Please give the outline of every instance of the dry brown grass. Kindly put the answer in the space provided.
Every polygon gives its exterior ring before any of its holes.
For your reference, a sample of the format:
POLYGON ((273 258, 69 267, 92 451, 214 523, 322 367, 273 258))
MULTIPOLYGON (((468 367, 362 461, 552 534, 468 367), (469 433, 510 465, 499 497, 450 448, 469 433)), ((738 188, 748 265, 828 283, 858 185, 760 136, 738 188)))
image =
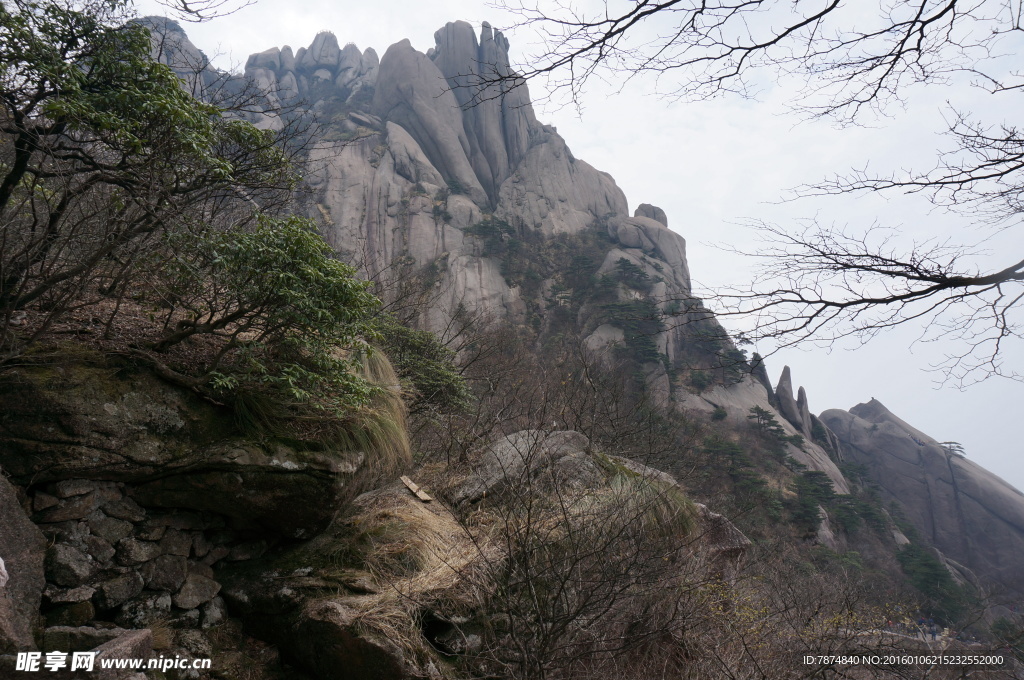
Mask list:
POLYGON ((422 503, 403 487, 393 486, 360 496, 357 502, 357 513, 347 522, 357 532, 353 542, 357 554, 348 556, 361 562, 373 576, 380 589, 378 593, 343 598, 344 604, 358 612, 355 622, 361 634, 371 639, 400 648, 406 658, 426 664, 433 653, 424 643, 420 623, 422 613, 427 610, 441 616, 460 616, 476 610, 485 603, 486 593, 484 574, 498 553, 486 538, 472 536, 447 509, 438 503, 422 503))
POLYGON ((174 642, 174 630, 165 618, 153 621, 149 626, 152 634, 152 645, 154 650, 165 650, 171 648, 174 642))

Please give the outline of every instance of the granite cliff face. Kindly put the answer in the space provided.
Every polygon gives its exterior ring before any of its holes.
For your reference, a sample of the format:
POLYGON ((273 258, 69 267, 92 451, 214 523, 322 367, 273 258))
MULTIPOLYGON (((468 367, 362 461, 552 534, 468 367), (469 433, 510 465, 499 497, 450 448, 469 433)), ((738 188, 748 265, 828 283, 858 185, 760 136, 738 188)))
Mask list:
MULTIPOLYGON (((690 293, 683 238, 667 229, 664 212, 650 205, 631 218, 625 197, 610 176, 575 158, 554 128, 536 122, 526 86, 490 82, 510 74, 507 39, 484 23, 479 38, 467 22, 449 23, 435 34, 436 46, 424 55, 405 40, 388 47, 378 65, 374 50, 360 51, 351 44, 341 48, 333 34, 321 32, 308 49, 274 48, 250 57, 244 74, 275 103, 300 97, 319 115, 328 132, 311 153, 312 167, 308 179, 315 195, 309 212, 323 223, 325 236, 371 274, 389 270, 400 259, 419 271, 445 258, 447 269, 442 285, 454 289, 448 299, 501 316, 516 313, 519 294, 480 253, 479 244, 465 237, 465 230, 488 216, 546 236, 577 233, 600 224, 627 255, 639 259, 645 251, 673 275, 665 295, 690 293)), ((187 46, 178 53, 192 53, 187 46)))
POLYGON ((968 568, 983 580, 1020 593, 1024 588, 1024 494, 968 459, 949 452, 934 439, 899 419, 877 400, 873 399, 848 410, 828 410, 821 414, 821 420, 839 437, 845 460, 866 466, 869 479, 880 487, 885 504, 894 503, 930 544, 937 548, 945 558, 968 568))
MULTIPOLYGON (((310 151, 305 208, 337 251, 383 285, 384 296, 415 280, 431 293, 419 323, 442 334, 462 310, 490 319, 547 329, 567 315, 591 352, 611 359, 633 351, 649 392, 660 406, 703 411, 724 409, 733 423, 745 427, 751 407, 776 408, 786 432, 804 436, 806 444, 789 452, 810 469, 825 471, 842 494, 850 488, 828 453, 812 441, 812 423, 805 395, 778 399, 754 379, 720 326, 692 295, 685 238, 668 228, 668 217, 662 209, 644 202, 631 215, 626 197, 611 176, 576 158, 556 129, 536 121, 526 85, 516 81, 509 64, 507 39, 484 22, 478 35, 469 23, 457 20, 435 32, 435 47, 421 54, 406 39, 387 48, 378 64, 375 51, 340 45, 332 33, 320 33, 308 48, 273 48, 249 57, 244 75, 264 92, 269 103, 300 101, 318 115, 325 129, 310 151), (515 273, 509 257, 518 247, 521 258, 543 260, 551 247, 577 248, 582 240, 597 246, 585 264, 594 280, 612 280, 615 289, 600 300, 578 289, 565 273, 571 261, 515 273), (694 395, 689 378, 695 372, 716 375, 715 385, 694 395), (648 321, 643 341, 638 340, 635 325, 648 321)), ((273 128, 277 121, 255 118, 255 123, 273 128)), ((788 368, 778 390, 785 396, 788 368)))

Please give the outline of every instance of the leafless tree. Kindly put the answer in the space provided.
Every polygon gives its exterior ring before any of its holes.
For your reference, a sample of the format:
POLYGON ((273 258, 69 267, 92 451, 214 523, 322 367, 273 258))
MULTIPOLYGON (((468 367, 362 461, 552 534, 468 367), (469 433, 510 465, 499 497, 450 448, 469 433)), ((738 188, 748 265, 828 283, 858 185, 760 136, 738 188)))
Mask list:
POLYGON ((759 222, 754 224, 764 240, 753 250, 734 251, 760 260, 758 273, 748 285, 717 291, 714 300, 718 316, 738 317, 743 326, 742 337, 753 341, 769 339, 784 347, 811 340, 830 342, 849 336, 865 341, 883 331, 911 321, 922 324, 921 340, 941 340, 949 349, 944 362, 937 367, 946 378, 962 385, 994 375, 1021 380, 1020 369, 1006 363, 1007 349, 1021 339, 1021 303, 1024 298, 1024 260, 994 272, 981 272, 962 261, 974 253, 948 241, 919 244, 906 251, 895 244, 895 231, 875 227, 863 233, 813 222, 798 230, 787 230, 773 224, 759 222))
MULTIPOLYGON (((639 2, 600 1, 591 4, 506 2, 501 5, 520 17, 516 27, 533 27, 544 38, 540 52, 528 58, 519 76, 529 79, 545 75, 577 96, 590 78, 605 72, 627 77, 648 73, 664 76, 663 93, 681 99, 701 99, 724 92, 753 93, 752 78, 758 70, 767 68, 805 77, 807 85, 799 104, 811 112, 852 119, 863 109, 885 105, 911 83, 941 82, 956 71, 977 71, 979 60, 991 55, 999 38, 1020 29, 1020 17, 1012 5, 995 0, 967 3, 957 0, 903 0, 866 7, 846 5, 834 0, 805 4, 766 0, 701 2, 674 0, 643 0, 639 2)), ((1008 87, 1003 81, 990 76, 992 84, 1008 87)))
POLYGON ((463 574, 474 592, 486 592, 486 623, 464 619, 450 624, 436 644, 447 655, 464 655, 476 672, 490 677, 583 679, 622 678, 860 678, 960 678, 960 669, 885 666, 846 668, 837 663, 804 663, 803 655, 877 655, 931 650, 926 644, 891 631, 886 624, 908 608, 857 571, 813 569, 794 545, 778 541, 739 549, 715 533, 670 478, 657 471, 602 452, 558 461, 547 458, 542 433, 516 439, 501 481, 476 505, 456 509, 467 534, 479 545, 479 558, 463 574), (587 459, 601 472, 587 474, 587 459))
POLYGON ((254 4, 256 0, 160 0, 162 4, 178 18, 189 22, 201 22, 232 14, 244 8, 254 4))
MULTIPOLYGON (((552 86, 567 89, 575 101, 591 77, 627 80, 643 74, 655 75, 662 94, 684 101, 726 94, 754 95, 758 78, 784 76, 804 82, 791 104, 806 115, 830 117, 842 123, 858 122, 909 96, 912 84, 974 83, 983 91, 1012 97, 1024 88, 1020 71, 1007 72, 995 58, 1013 50, 1022 28, 1020 7, 1000 0, 916 0, 850 5, 828 0, 817 3, 786 3, 769 0, 694 2, 676 0, 531 3, 512 0, 501 5, 519 16, 517 27, 533 29, 543 36, 540 52, 529 56, 516 78, 547 78, 552 86)), ((776 339, 784 345, 811 339, 830 340, 849 335, 865 338, 906 321, 924 325, 926 338, 952 335, 965 343, 943 342, 952 350, 940 370, 960 384, 996 374, 1020 379, 1019 370, 1006 365, 1008 343, 1019 338, 1024 260, 1010 253, 1001 267, 980 268, 971 247, 943 241, 906 246, 869 231, 813 224, 803 229, 756 223, 769 242, 754 254, 765 258, 755 285, 708 295, 715 313, 747 315, 754 323, 748 337, 776 339)), ((955 148, 940 157, 934 171, 887 175, 856 172, 797 190, 798 195, 896 191, 923 193, 939 205, 962 211, 968 220, 1016 229, 1021 211, 1024 134, 1013 124, 989 126, 962 112, 953 112, 949 131, 955 148)))

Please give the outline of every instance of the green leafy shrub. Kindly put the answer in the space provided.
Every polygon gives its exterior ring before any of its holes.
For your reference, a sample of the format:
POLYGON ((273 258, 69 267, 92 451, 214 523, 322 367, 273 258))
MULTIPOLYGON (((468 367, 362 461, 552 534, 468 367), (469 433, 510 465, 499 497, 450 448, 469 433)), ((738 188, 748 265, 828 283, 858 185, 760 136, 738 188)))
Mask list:
POLYGON ((243 222, 251 217, 256 203, 274 208, 289 195, 296 177, 274 132, 262 131, 215 106, 193 99, 173 69, 152 59, 149 29, 131 20, 124 2, 40 2, 4 3, 0 10, 0 118, 5 122, 0 131, 0 211, 4 216, 0 249, 0 326, 1 362, 17 355, 34 340, 25 327, 9 333, 11 317, 19 310, 40 311, 45 318, 34 330, 42 333, 68 311, 102 302, 105 296, 132 289, 141 262, 161 236, 222 214, 243 222))
POLYGON ((310 409, 341 418, 370 403, 376 389, 353 370, 369 350, 366 341, 376 338, 370 320, 379 303, 369 291, 368 284, 355 278, 355 269, 337 260, 309 222, 295 217, 283 219, 262 218, 256 227, 169 235, 153 285, 169 307, 165 321, 166 332, 152 346, 158 353, 199 335, 215 339, 214 348, 194 379, 228 400, 241 393, 267 396, 283 413, 310 409))
POLYGON ((454 363, 455 353, 440 342, 432 332, 408 328, 392 316, 384 316, 377 319, 374 324, 379 346, 384 350, 398 374, 406 383, 406 391, 410 399, 410 409, 413 413, 431 408, 460 410, 469 404, 470 396, 466 383, 454 363))
POLYGON ((713 377, 706 372, 701 370, 690 371, 689 384, 700 392, 702 392, 708 388, 713 384, 713 377))
POLYGON ((966 601, 966 594, 955 582, 949 572, 935 554, 933 549, 914 543, 902 547, 897 556, 897 560, 912 585, 928 599, 928 603, 935 611, 936 618, 949 622, 957 621, 964 612, 966 601))

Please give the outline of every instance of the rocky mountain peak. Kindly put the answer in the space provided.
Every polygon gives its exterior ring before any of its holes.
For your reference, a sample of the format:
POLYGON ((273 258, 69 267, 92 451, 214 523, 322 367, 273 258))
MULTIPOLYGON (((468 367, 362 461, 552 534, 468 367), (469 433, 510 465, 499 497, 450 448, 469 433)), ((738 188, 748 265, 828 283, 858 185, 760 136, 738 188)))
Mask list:
POLYGON ((804 388, 800 387, 796 398, 794 398, 794 392, 789 365, 785 366, 774 391, 774 395, 777 402, 780 414, 788 421, 807 439, 811 439, 813 428, 807 397, 804 388))
POLYGON ((495 205, 501 184, 509 177, 529 150, 531 133, 538 129, 525 83, 515 79, 509 63, 509 43, 500 31, 493 31, 488 23, 483 23, 478 40, 472 25, 464 21, 449 22, 434 34, 436 44, 426 55, 437 67, 460 108, 468 144, 467 155, 476 177, 491 203, 495 205))
POLYGON ((636 209, 634 213, 634 217, 643 217, 654 220, 666 227, 668 226, 668 220, 666 214, 662 208, 646 203, 641 203, 636 209))

